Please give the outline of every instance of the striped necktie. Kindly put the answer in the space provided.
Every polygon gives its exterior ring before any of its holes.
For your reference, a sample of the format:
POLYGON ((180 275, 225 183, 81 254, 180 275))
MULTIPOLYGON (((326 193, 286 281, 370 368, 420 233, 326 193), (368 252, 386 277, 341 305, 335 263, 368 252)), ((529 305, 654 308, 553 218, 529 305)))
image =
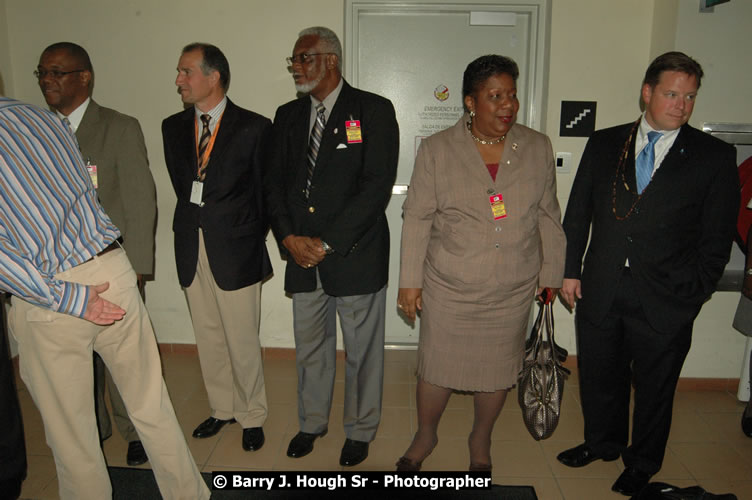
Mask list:
POLYGON ((325 125, 325 108, 323 103, 319 103, 316 107, 317 114, 313 129, 310 136, 307 158, 308 164, 308 172, 305 191, 305 196, 307 200, 309 196, 312 180, 318 153, 325 125))
POLYGON ((210 140, 211 134, 209 126, 211 118, 210 114, 202 114, 200 117, 203 125, 202 132, 199 142, 198 153, 198 160, 199 164, 198 173, 198 177, 200 181, 204 181, 206 174, 206 168, 208 164, 208 159, 204 163, 203 157, 210 140))
POLYGON ((655 158, 655 154, 654 147, 656 142, 661 138, 663 134, 655 131, 648 132, 648 143, 639 154, 636 160, 636 176, 638 192, 640 195, 650 182, 653 174, 655 158))

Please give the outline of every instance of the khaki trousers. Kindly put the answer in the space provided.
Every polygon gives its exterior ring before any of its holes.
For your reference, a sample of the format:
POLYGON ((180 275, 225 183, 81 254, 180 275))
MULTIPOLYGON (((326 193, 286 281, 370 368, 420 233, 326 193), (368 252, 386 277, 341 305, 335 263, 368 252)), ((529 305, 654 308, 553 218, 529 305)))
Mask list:
POLYGON ((267 416, 267 406, 259 332, 260 320, 261 282, 236 290, 228 291, 220 289, 214 279, 210 268, 201 231, 199 231, 199 252, 196 274, 192 283, 185 291, 193 325, 202 373, 209 400, 212 417, 222 420, 234 418, 245 428, 263 426, 267 416))
POLYGON ((117 249, 57 275, 58 279, 90 285, 109 282, 110 286, 103 297, 127 310, 124 318, 110 326, 99 326, 79 318, 50 311, 13 297, 10 315, 10 328, 18 343, 21 376, 42 415, 47 441, 54 455, 61 499, 100 500, 112 497, 111 484, 100 446, 94 408, 92 350, 99 353, 112 375, 149 457, 162 496, 166 499, 208 499, 210 494, 197 469, 177 420, 161 374, 160 360, 151 323, 137 289, 135 274, 123 250, 117 249))

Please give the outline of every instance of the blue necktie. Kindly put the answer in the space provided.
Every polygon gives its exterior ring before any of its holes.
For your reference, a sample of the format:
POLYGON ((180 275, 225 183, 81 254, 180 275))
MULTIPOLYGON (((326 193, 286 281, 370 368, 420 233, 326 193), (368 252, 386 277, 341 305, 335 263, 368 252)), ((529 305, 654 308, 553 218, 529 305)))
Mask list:
POLYGON ((654 167, 655 157, 654 145, 662 137, 662 133, 652 131, 648 133, 648 139, 649 143, 645 146, 636 159, 636 176, 638 193, 641 194, 647 186, 651 180, 654 167))

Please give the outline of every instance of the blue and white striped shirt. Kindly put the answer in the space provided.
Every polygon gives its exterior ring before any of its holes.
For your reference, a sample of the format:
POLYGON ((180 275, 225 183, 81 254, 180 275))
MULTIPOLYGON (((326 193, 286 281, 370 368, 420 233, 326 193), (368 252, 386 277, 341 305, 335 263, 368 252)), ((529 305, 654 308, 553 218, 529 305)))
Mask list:
POLYGON ((30 105, 0 96, 0 288, 34 304, 59 312, 82 317, 88 298, 87 286, 55 279, 54 275, 87 261, 119 237, 119 232, 101 207, 73 135, 55 114, 30 105))

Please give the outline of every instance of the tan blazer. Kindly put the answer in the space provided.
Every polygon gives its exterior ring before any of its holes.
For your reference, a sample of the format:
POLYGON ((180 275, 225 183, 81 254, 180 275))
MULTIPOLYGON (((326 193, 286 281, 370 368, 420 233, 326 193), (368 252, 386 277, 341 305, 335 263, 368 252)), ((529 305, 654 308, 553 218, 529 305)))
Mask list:
POLYGON ((92 98, 75 133, 85 162, 97 166, 98 181, 97 192, 101 204, 121 233, 124 247, 132 266, 137 274, 151 275, 154 270, 154 258, 156 211, 156 188, 149 166, 144 138, 139 122, 134 118, 99 105, 92 98))
POLYGON ((496 180, 492 179, 465 125, 468 118, 466 114, 452 127, 423 140, 419 148, 407 197, 403 207, 404 219, 402 232, 400 288, 422 288, 425 261, 429 261, 440 277, 455 285, 509 285, 527 282, 537 276, 539 286, 560 288, 562 283, 566 244, 556 192, 556 175, 551 144, 547 136, 516 123, 508 133, 496 180), (507 214, 506 218, 494 220, 489 198, 494 192, 502 195, 507 214))

